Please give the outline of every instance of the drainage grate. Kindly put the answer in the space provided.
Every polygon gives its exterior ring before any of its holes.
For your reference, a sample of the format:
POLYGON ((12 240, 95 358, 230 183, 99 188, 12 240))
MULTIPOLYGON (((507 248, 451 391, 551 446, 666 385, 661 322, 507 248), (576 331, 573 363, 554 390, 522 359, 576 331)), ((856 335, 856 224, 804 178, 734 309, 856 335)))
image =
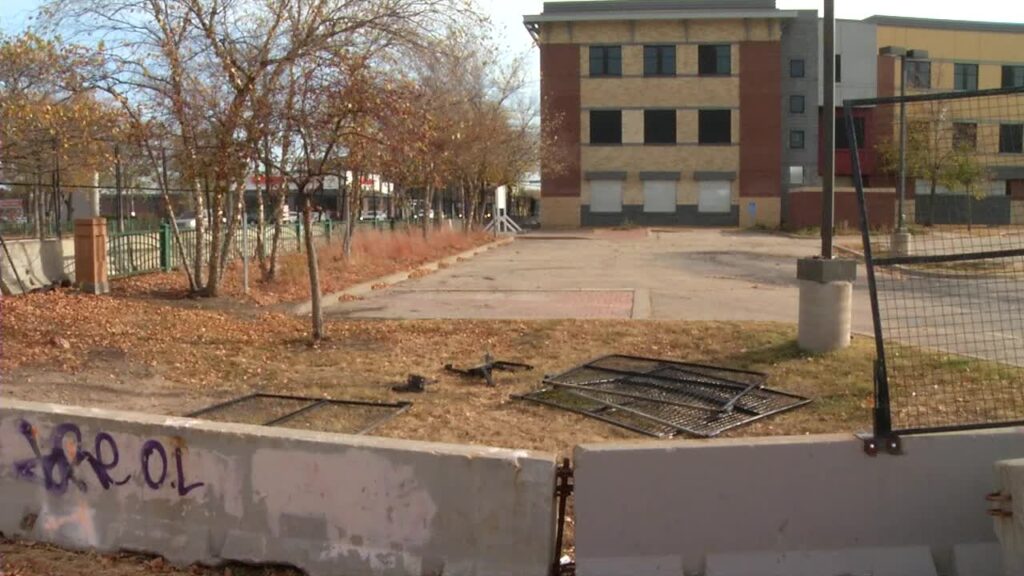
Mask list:
POLYGON ((411 402, 381 402, 325 399, 260 393, 255 393, 230 400, 187 414, 186 417, 201 418, 213 421, 284 427, 336 433, 365 434, 411 407, 411 402))
POLYGON ((647 435, 663 438, 674 436, 680 432, 702 437, 714 437, 729 429, 809 403, 807 398, 766 388, 766 374, 698 364, 628 356, 616 355, 599 358, 558 375, 545 378, 550 387, 524 395, 519 398, 572 411, 647 435))

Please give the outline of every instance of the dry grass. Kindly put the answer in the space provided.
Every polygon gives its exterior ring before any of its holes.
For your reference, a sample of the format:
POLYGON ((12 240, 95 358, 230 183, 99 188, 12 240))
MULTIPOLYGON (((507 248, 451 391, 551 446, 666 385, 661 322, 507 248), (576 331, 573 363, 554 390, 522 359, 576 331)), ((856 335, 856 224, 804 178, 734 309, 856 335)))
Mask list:
POLYGON ((867 339, 858 339, 848 351, 812 358, 797 351, 792 326, 769 323, 598 321, 329 321, 329 340, 316 349, 307 346, 305 320, 268 313, 244 319, 222 311, 186 310, 148 301, 60 292, 5 300, 3 312, 4 354, 4 395, 23 399, 177 414, 186 413, 214 402, 256 391, 351 399, 415 401, 414 408, 375 432, 382 436, 567 452, 577 443, 642 437, 583 417, 510 399, 510 395, 535 390, 542 374, 558 372, 597 355, 620 353, 673 358, 763 370, 770 374, 770 385, 814 398, 814 404, 737 430, 732 435, 803 434, 867 429, 869 423, 872 347, 867 339), (443 363, 476 364, 488 348, 497 358, 534 363, 536 371, 498 375, 500 386, 493 388, 442 371, 443 363), (439 381, 424 394, 403 396, 389 390, 413 371, 439 381), (51 344, 55 337, 67 338, 68 349, 51 344))
MULTIPOLYGON (((340 239, 336 236, 330 243, 321 243, 317 250, 322 293, 339 292, 353 285, 398 272, 413 270, 427 263, 457 254, 488 243, 494 238, 482 232, 465 233, 449 229, 433 230, 425 240, 420 230, 385 231, 379 230, 358 230, 354 233, 351 258, 344 257, 340 239)), ((243 295, 242 263, 237 260, 228 265, 221 287, 222 299, 198 303, 213 308, 226 308, 231 305, 226 300, 263 306, 303 301, 309 298, 309 283, 306 253, 287 252, 280 254, 277 277, 270 281, 262 281, 258 262, 250 262, 250 293, 243 295)), ((112 288, 118 295, 179 301, 187 297, 187 279, 180 271, 128 278, 112 282, 112 288)))

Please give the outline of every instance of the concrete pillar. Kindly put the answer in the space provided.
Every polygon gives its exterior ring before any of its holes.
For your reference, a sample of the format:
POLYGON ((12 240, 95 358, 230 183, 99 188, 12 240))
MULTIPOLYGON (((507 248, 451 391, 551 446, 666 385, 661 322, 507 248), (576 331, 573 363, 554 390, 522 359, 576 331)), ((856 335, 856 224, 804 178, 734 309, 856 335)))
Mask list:
POLYGON ((98 186, 99 182, 99 176, 96 172, 94 175, 94 187, 90 189, 85 189, 77 190, 72 193, 72 213, 75 219, 95 218, 101 216, 100 209, 100 199, 98 186))
POLYGON ((109 292, 107 250, 107 226, 105 218, 84 218, 75 220, 74 240, 75 244, 75 274, 76 282, 82 291, 93 294, 104 294, 109 292))
POLYGON ((850 343, 852 299, 852 285, 856 275, 856 262, 852 260, 810 258, 798 261, 799 307, 798 344, 801 350, 813 353, 826 353, 847 347, 850 343))
POLYGON ((993 519, 995 532, 1002 549, 1002 560, 1005 576, 1019 576, 1024 574, 1024 460, 1017 459, 995 462, 996 491, 987 496, 988 506, 988 513, 993 519))
POLYGON ((895 256, 910 256, 912 249, 912 237, 911 233, 905 230, 902 231, 898 230, 893 232, 891 239, 891 253, 895 256))

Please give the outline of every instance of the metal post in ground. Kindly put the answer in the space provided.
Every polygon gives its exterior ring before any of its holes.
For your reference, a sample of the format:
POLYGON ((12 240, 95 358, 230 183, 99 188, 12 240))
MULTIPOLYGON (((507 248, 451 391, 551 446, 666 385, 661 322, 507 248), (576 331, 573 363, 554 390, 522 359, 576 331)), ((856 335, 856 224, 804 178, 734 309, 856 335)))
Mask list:
POLYGON ((799 300, 798 345, 802 350, 814 353, 825 353, 850 346, 852 285, 856 275, 856 261, 833 258, 836 108, 835 103, 835 0, 826 0, 822 30, 823 36, 823 85, 824 159, 822 188, 821 253, 818 257, 798 260, 799 300))
POLYGON ((247 295, 249 292, 249 259, 248 236, 248 225, 247 210, 243 207, 242 216, 242 232, 243 236, 242 241, 243 281, 243 293, 247 295))

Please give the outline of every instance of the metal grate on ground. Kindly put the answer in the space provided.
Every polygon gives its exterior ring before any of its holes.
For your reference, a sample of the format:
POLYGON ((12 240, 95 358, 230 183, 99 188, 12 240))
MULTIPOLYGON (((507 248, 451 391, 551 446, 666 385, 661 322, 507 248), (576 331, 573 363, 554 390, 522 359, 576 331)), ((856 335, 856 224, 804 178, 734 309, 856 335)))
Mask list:
POLYGON ((215 421, 301 429, 325 432, 356 434, 365 434, 405 411, 411 406, 411 402, 380 402, 349 400, 338 400, 260 393, 255 393, 210 406, 185 415, 189 417, 215 421))
POLYGON ((521 396, 522 399, 571 411, 613 424, 639 433, 666 439, 682 433, 702 437, 713 437, 738 426, 806 404, 810 399, 766 388, 766 374, 705 365, 619 355, 612 355, 596 359, 558 375, 545 377, 544 381, 549 387, 521 396))
POLYGON ((1024 239, 1024 203, 1016 187, 1024 173, 1024 88, 1018 88, 848 101, 846 105, 846 129, 861 215, 861 232, 874 318, 877 355, 875 375, 875 436, 983 428, 1024 423, 1024 239), (866 188, 859 160, 873 153, 898 191, 898 155, 901 127, 906 131, 904 225, 910 240, 896 243, 893 230, 899 227, 899 203, 893 211, 866 188), (875 144, 857 154, 861 131, 856 118, 868 118, 875 144))

